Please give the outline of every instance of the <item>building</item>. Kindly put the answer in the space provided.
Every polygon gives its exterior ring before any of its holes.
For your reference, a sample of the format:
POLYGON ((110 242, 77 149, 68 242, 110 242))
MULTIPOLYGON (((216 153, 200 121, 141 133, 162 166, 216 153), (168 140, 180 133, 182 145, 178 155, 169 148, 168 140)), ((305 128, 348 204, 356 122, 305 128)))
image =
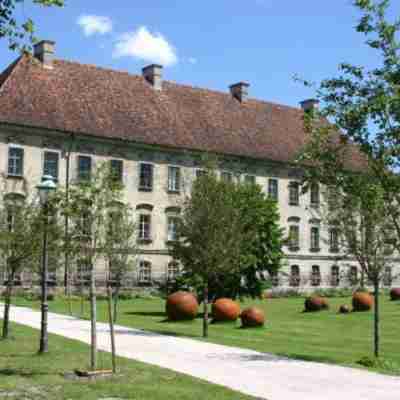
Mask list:
MULTIPOLYGON (((320 192, 317 185, 307 194, 300 194, 299 182, 302 172, 293 161, 307 139, 303 129, 303 114, 318 104, 313 100, 302 101, 300 109, 253 99, 248 97, 249 85, 243 82, 231 85, 227 94, 163 81, 163 71, 160 65, 151 65, 143 69, 141 76, 56 59, 54 55, 55 43, 44 41, 34 46, 34 58, 20 57, 0 75, 0 160, 4 160, 0 167, 5 183, 4 192, 25 195, 27 186, 33 188, 44 174, 51 174, 63 185, 88 175, 98 162, 109 160, 119 172, 125 187, 125 199, 137 210, 141 251, 136 274, 139 283, 145 284, 176 272, 176 265, 172 263, 165 244, 173 238, 175 221, 179 211, 180 200, 199 172, 201 156, 206 152, 218 154, 222 158, 221 176, 227 180, 235 176, 254 181, 279 203, 281 223, 291 234, 292 240, 287 249, 287 273, 275 278, 275 284, 285 286, 337 286, 343 284, 336 260, 337 254, 335 233, 323 232, 319 220, 312 217, 311 209, 319 206, 320 192)), ((352 269, 352 277, 358 269, 352 269)))

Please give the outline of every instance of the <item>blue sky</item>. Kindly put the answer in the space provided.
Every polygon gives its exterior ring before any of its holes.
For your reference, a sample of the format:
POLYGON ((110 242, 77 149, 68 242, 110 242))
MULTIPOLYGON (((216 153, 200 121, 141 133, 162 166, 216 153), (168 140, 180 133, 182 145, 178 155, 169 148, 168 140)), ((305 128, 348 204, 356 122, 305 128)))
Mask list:
MULTIPOLYGON (((372 65, 376 57, 363 43, 365 38, 353 30, 360 15, 349 0, 322 1, 318 0, 205 0, 201 1, 185 0, 119 0, 109 1, 87 0, 66 0, 66 7, 62 9, 42 9, 27 1, 24 9, 20 8, 18 14, 33 17, 38 25, 38 37, 57 41, 57 57, 131 72, 137 74, 143 66, 153 62, 161 62, 167 66, 164 73, 166 79, 196 86, 226 91, 230 84, 243 80, 251 83, 250 96, 266 100, 296 106, 302 99, 313 96, 312 91, 293 81, 294 74, 316 81, 333 75, 341 61, 372 65)), ((0 70, 9 64, 18 55, 8 50, 4 39, 0 45, 0 70)))

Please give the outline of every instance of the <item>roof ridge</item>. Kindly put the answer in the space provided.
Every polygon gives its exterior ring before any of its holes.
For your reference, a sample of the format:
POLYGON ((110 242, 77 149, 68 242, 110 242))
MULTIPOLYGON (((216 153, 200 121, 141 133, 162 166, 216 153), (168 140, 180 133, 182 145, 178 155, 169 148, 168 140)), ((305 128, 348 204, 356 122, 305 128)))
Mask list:
POLYGON ((10 78, 21 63, 24 58, 24 56, 20 56, 10 64, 8 66, 0 75, 0 94, 3 89, 6 83, 10 78))
MULTIPOLYGON (((80 62, 63 59, 56 59, 55 62, 59 62, 63 63, 72 64, 89 67, 106 72, 111 72, 117 74, 127 75, 134 78, 141 79, 143 78, 142 75, 134 73, 124 70, 118 70, 107 67, 99 66, 95 64, 81 63, 80 62)), ((183 83, 179 83, 175 81, 165 79, 164 82, 169 85, 173 85, 180 88, 185 89, 185 88, 195 90, 206 92, 214 93, 220 95, 227 96, 231 96, 229 92, 225 92, 221 90, 207 88, 188 84, 183 83)), ((272 106, 281 107, 295 111, 302 112, 301 108, 280 103, 257 98, 249 97, 247 101, 248 102, 258 103, 272 106)))

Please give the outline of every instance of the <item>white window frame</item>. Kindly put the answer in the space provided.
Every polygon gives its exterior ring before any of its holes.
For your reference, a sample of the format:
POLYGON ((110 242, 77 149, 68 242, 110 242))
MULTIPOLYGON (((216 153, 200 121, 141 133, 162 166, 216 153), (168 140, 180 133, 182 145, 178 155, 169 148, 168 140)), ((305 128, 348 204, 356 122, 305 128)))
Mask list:
POLYGON ((76 155, 76 179, 77 181, 81 181, 84 180, 84 177, 80 176, 80 165, 79 160, 80 162, 80 157, 85 157, 90 159, 90 174, 89 178, 90 180, 93 175, 94 169, 94 159, 93 155, 81 153, 80 153, 76 155))
POLYGON ((154 186, 155 168, 155 164, 150 162, 146 162, 144 161, 138 163, 138 190, 141 191, 150 192, 154 190, 154 186), (142 170, 142 166, 145 166, 143 165, 147 165, 151 167, 151 181, 149 186, 143 185, 141 185, 142 170))
POLYGON ((52 178, 57 182, 58 180, 59 182, 60 171, 60 167, 61 153, 59 150, 55 150, 46 148, 42 150, 42 175, 50 175, 45 172, 46 154, 46 153, 50 153, 57 154, 57 176, 52 178))
POLYGON ((149 241, 151 240, 152 228, 152 216, 150 213, 146 212, 140 212, 138 218, 138 239, 142 241, 149 241), (142 217, 145 217, 149 219, 147 223, 146 222, 142 222, 142 217), (146 224, 148 225, 148 229, 147 230, 148 234, 146 236, 145 234, 146 230, 145 228, 146 224))
POLYGON ((181 167, 176 165, 168 165, 168 192, 175 193, 180 193, 182 184, 181 179, 182 181, 181 174, 181 167), (177 176, 171 174, 171 171, 177 171, 177 176))
POLYGON ((268 178, 267 186, 267 190, 268 196, 269 198, 275 201, 279 201, 279 179, 277 178, 271 177, 273 178, 268 178), (276 192, 273 193, 271 189, 272 189, 271 183, 273 182, 276 184, 275 189, 276 187, 276 192))
POLYGON ((6 166, 7 176, 16 177, 22 177, 24 176, 25 164, 25 150, 24 146, 16 144, 10 144, 8 145, 7 154, 7 158, 6 162, 7 162, 6 166), (10 168, 9 170, 10 162, 10 153, 11 149, 18 149, 22 150, 22 161, 21 174, 14 173, 10 173, 10 168))
POLYGON ((145 260, 141 260, 139 261, 138 272, 138 282, 142 284, 151 284, 152 280, 152 263, 149 261, 145 260))

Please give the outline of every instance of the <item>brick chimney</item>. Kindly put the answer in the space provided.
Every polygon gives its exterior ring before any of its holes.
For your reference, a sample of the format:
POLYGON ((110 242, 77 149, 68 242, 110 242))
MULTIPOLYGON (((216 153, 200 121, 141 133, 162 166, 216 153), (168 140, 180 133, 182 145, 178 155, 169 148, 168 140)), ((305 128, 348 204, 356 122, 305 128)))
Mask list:
POLYGON ((161 65, 153 64, 148 66, 147 66, 142 69, 142 74, 148 83, 150 83, 155 90, 162 90, 162 84, 163 78, 162 76, 163 68, 161 65))
POLYGON ((307 99, 305 100, 300 102, 301 108, 302 108, 304 112, 308 112, 318 110, 319 106, 319 100, 315 99, 307 99))
POLYGON ((55 50, 55 42, 48 40, 44 40, 40 42, 35 44, 34 43, 33 49, 34 57, 40 61, 41 61, 44 66, 50 68, 52 68, 55 50))
POLYGON ((242 102, 246 101, 248 97, 248 91, 250 84, 249 84, 245 82, 240 82, 235 84, 234 84, 229 87, 232 97, 233 97, 239 101, 242 102))

